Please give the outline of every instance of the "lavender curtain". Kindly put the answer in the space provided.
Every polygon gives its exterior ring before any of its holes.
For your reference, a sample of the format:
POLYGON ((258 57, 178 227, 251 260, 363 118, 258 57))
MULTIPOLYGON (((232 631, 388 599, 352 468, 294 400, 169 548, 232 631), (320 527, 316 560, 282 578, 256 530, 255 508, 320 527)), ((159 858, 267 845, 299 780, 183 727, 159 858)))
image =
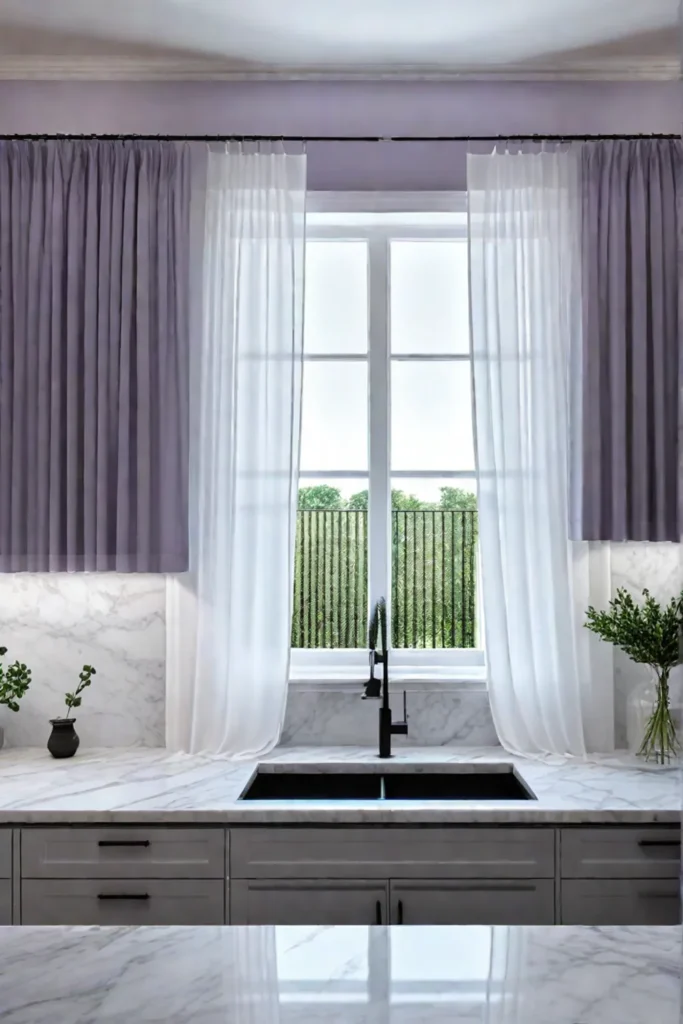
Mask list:
POLYGON ((578 501, 574 505, 574 535, 586 540, 623 541, 679 541, 681 534, 678 499, 679 459, 678 419, 679 355, 678 307, 677 210, 683 196, 681 177, 683 169, 683 144, 678 140, 623 140, 589 143, 583 149, 583 257, 582 452, 578 501))
POLYGON ((155 142, 61 141, 30 142, 0 140, 0 572, 93 570, 171 572, 187 569, 187 466, 188 424, 187 399, 190 158, 187 146, 155 142))

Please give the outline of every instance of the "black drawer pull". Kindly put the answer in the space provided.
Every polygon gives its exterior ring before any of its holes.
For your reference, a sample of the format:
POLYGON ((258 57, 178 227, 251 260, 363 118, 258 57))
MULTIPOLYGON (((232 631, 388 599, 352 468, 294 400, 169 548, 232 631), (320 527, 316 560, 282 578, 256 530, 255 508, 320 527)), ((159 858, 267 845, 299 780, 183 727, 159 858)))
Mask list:
POLYGON ((376 904, 376 918, 375 922, 378 926, 382 924, 382 910, 381 901, 377 899, 376 904))
POLYGON ((399 899, 397 909, 397 922, 399 925, 403 925, 403 919, 404 921, 403 912, 403 905, 402 900, 399 899))
POLYGON ((150 899, 149 893, 144 893, 142 894, 98 894, 98 900, 132 900, 145 901, 150 899))
POLYGON ((643 839, 638 842, 639 846, 644 848, 655 847, 674 847, 681 848, 681 839, 673 840, 675 839, 665 840, 653 840, 643 839))
POLYGON ((123 840, 98 840, 98 846, 107 848, 116 847, 150 847, 150 840, 131 840, 127 841, 123 840))

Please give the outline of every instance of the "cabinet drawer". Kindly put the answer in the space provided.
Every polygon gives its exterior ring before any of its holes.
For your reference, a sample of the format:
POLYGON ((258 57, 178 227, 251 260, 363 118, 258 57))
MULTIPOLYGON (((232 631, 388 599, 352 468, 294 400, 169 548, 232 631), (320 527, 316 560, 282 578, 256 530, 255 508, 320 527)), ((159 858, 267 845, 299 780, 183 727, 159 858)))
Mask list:
POLYGON ((386 924, 386 883, 361 880, 313 881, 273 880, 232 880, 230 887, 230 922, 234 925, 362 925, 386 924))
POLYGON ((664 926, 681 924, 681 916, 679 880, 653 880, 634 879, 630 880, 576 880, 563 882, 561 903, 562 925, 622 926, 664 926))
POLYGON ((12 831, 8 828, 0 828, 0 879, 12 878, 12 831))
POLYGON ((561 834, 561 873, 563 878, 679 878, 681 866, 681 827, 640 828, 616 827, 595 829, 562 829, 561 834))
POLYGON ((223 881, 155 880, 126 881, 122 880, 36 880, 22 881, 22 901, 21 924, 29 925, 222 925, 224 921, 224 885, 223 881))
POLYGON ((225 832, 219 828, 176 829, 147 827, 117 828, 75 828, 23 829, 21 844, 22 878, 208 878, 223 879, 225 874, 225 832))
POLYGON ((12 884, 10 880, 6 879, 0 879, 0 926, 9 925, 12 923, 12 884))
POLYGON ((231 878, 353 878, 424 877, 425 871, 438 878, 554 878, 554 833, 552 829, 485 828, 420 829, 278 828, 233 829, 231 833, 231 878))
POLYGON ((555 921, 555 885, 553 880, 505 880, 485 881, 473 879, 465 881, 441 880, 391 882, 391 924, 420 925, 552 925, 555 921))

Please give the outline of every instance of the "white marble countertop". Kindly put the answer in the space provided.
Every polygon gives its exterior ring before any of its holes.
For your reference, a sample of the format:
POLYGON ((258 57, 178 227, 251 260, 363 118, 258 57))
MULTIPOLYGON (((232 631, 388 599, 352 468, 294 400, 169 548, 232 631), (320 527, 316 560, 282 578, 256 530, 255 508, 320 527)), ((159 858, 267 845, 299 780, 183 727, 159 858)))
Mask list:
POLYGON ((380 771, 419 771, 421 767, 510 763, 538 799, 533 800, 477 802, 363 801, 324 802, 302 801, 238 801, 238 797, 258 767, 256 762, 231 762, 222 758, 171 754, 162 749, 106 749, 81 751, 71 760, 55 760, 41 748, 8 749, 0 752, 0 824, 73 822, 270 823, 451 823, 455 822, 564 823, 681 823, 681 775, 679 767, 646 766, 628 755, 601 758, 591 763, 554 758, 552 763, 515 758, 499 748, 444 747, 401 750, 390 762, 382 761, 368 748, 282 748, 257 762, 272 771, 285 771, 298 763, 330 770, 356 763, 380 771))
POLYGON ((0 928, 0 1015, 4 1024, 274 1024, 506 1024, 680 1024, 681 928, 443 927, 59 928, 0 928))

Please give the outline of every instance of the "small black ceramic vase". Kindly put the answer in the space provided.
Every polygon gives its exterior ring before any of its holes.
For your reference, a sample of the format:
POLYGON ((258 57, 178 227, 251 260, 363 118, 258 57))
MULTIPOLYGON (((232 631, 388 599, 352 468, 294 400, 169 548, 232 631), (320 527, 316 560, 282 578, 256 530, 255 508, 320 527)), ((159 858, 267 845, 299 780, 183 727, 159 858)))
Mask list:
POLYGON ((75 719, 63 718, 51 719, 52 731, 47 744, 47 748, 54 758, 67 758, 73 756, 77 751, 80 741, 74 727, 75 719))

